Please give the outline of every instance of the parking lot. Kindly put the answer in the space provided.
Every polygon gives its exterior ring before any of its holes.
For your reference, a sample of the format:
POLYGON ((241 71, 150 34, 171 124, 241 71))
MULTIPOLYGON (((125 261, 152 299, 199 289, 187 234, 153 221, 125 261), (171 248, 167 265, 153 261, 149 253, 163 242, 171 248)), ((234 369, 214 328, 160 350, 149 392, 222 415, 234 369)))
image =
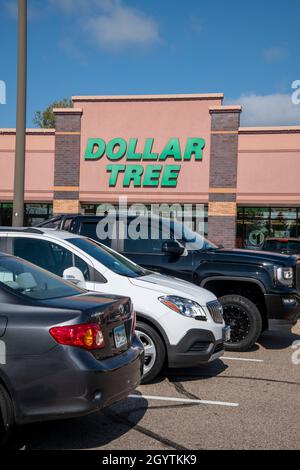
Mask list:
POLYGON ((252 351, 247 353, 226 353, 224 358, 208 366, 196 369, 172 371, 155 383, 141 387, 128 399, 101 412, 78 419, 26 426, 20 431, 17 446, 24 449, 102 449, 108 450, 137 449, 169 450, 196 449, 299 449, 300 431, 300 402, 299 398, 300 384, 300 346, 292 348, 293 343, 300 340, 300 326, 278 332, 275 325, 272 330, 265 333, 252 351))

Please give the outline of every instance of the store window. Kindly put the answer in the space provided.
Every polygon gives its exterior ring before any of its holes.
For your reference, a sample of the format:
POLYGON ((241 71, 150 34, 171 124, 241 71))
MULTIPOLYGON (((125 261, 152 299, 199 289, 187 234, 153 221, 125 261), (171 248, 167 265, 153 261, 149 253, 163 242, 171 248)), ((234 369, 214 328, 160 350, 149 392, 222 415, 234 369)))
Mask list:
POLYGON ((53 212, 53 208, 52 204, 30 203, 25 204, 24 224, 27 226, 34 226, 43 221, 51 217, 52 217, 53 212))
POLYGON ((12 216, 13 204, 11 203, 0 203, 0 226, 11 226, 12 224, 12 216))
MULTIPOLYGON (((24 220, 24 226, 33 226, 51 217, 53 213, 53 205, 46 203, 25 203, 24 220)), ((13 203, 0 203, 0 226, 11 226, 12 224, 13 203)))
POLYGON ((238 248, 257 249, 262 247, 266 237, 300 237, 300 208, 260 207, 238 207, 237 224, 237 231, 236 244, 238 248))

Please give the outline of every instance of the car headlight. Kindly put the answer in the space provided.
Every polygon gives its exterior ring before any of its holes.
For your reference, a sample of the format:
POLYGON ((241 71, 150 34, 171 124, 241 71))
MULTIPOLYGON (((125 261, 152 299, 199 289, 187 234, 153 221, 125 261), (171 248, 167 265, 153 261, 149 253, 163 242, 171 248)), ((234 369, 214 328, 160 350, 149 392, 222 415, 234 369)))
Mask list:
POLYGON ((276 268, 276 279, 278 283, 285 286, 292 287, 293 286, 294 276, 293 268, 291 267, 280 267, 276 268))
POLYGON ((206 321, 207 319, 206 313, 203 309, 197 302, 177 296, 163 296, 158 298, 159 301, 172 310, 178 313, 187 317, 194 318, 194 319, 206 321))

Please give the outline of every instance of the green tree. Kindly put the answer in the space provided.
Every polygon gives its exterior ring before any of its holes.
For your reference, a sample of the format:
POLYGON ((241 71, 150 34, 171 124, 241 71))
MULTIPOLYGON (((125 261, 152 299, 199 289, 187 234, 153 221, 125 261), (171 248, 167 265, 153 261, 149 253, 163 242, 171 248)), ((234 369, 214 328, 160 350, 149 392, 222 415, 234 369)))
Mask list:
POLYGON ((72 108, 73 104, 72 100, 64 98, 64 99, 57 101, 55 101, 48 106, 44 111, 36 111, 34 115, 33 122, 33 123, 36 127, 43 128, 54 128, 55 126, 55 117, 53 112, 53 108, 72 108))

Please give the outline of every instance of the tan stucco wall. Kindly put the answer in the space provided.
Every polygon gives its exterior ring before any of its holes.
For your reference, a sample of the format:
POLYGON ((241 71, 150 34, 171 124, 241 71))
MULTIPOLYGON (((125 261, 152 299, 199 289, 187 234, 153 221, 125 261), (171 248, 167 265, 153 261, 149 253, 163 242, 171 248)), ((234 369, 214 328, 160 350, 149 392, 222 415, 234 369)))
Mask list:
MULTIPOLYGON (((211 128, 211 117, 208 110, 212 105, 220 106, 222 99, 221 95, 216 95, 209 98, 201 95, 181 96, 147 97, 103 97, 75 98, 75 106, 82 108, 80 171, 80 201, 85 202, 107 202, 116 201, 118 194, 129 194, 129 201, 142 202, 208 202, 211 128), (179 137, 183 149, 188 137, 201 137, 207 140, 202 161, 181 162, 182 167, 178 180, 178 188, 122 188, 120 183, 114 188, 109 188, 106 167, 109 162, 105 156, 97 162, 86 162, 83 158, 88 137, 100 137, 107 141, 115 137, 121 137, 127 140, 132 137, 139 138, 139 146, 137 150, 141 151, 146 138, 153 137, 155 141, 153 151, 161 152, 163 148, 171 137, 179 137)), ((240 128, 239 133, 237 192, 237 203, 252 205, 300 205, 300 128, 240 128)), ((53 201, 54 174, 55 130, 35 130, 27 131, 26 154, 26 192, 25 197, 27 201, 53 201)), ((15 130, 0 129, 0 201, 13 201, 13 187, 15 130)), ((172 158, 165 163, 174 163, 172 158)))
POLYGON ((264 129, 260 128, 241 128, 239 134, 238 176, 237 187, 237 202, 240 204, 261 204, 278 205, 283 204, 300 205, 300 127, 294 128, 268 128, 264 129))
MULTIPOLYGON (((26 143, 26 167, 25 190, 25 199, 28 201, 52 201, 53 195, 55 136, 54 131, 43 131, 29 130, 27 134, 26 143)), ((15 150, 15 130, 0 130, 0 201, 12 201, 13 197, 14 160, 15 150)))
MULTIPOLYGON (((100 201, 107 202, 117 200, 118 195, 126 194, 129 200, 137 202, 153 201, 162 202, 208 202, 210 146, 211 117, 209 113, 209 107, 213 105, 221 105, 221 98, 219 94, 215 98, 199 97, 190 98, 186 97, 172 97, 148 98, 126 97, 126 99, 112 100, 97 97, 88 99, 75 98, 75 105, 83 110, 81 126, 80 198, 81 201, 100 201), (120 177, 116 188, 108 188, 109 175, 106 171, 107 164, 112 163, 104 156, 98 162, 84 161, 83 156, 86 148, 87 138, 99 137, 107 141, 120 136, 128 142, 128 138, 138 138, 138 144, 137 151, 141 152, 146 138, 154 138, 154 144, 153 151, 160 153, 171 137, 179 137, 183 153, 188 136, 205 138, 206 144, 203 154, 203 161, 181 162, 181 170, 179 175, 177 188, 123 188, 120 177)), ((166 164, 180 163, 168 158, 166 164)), ((156 164, 161 162, 146 162, 143 166, 150 163, 156 164)), ((125 158, 116 163, 126 163, 125 158)))

